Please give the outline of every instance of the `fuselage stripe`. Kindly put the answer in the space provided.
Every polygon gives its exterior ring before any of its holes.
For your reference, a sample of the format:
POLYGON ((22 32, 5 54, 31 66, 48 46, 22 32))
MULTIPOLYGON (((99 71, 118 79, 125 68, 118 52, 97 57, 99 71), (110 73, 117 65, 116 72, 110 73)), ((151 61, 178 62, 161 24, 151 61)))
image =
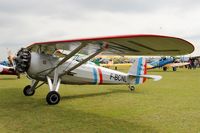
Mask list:
POLYGON ((96 68, 93 68, 93 77, 94 79, 93 84, 97 84, 97 72, 96 68))
POLYGON ((103 82, 103 77, 102 72, 100 68, 98 68, 99 76, 99 80, 100 78, 99 84, 102 84, 103 82))
MULTIPOLYGON (((141 73, 141 69, 142 65, 141 67, 142 63, 142 58, 139 58, 138 60, 137 71, 137 75, 140 75, 141 73)), ((140 82, 140 77, 136 77, 136 84, 139 84, 140 82)))

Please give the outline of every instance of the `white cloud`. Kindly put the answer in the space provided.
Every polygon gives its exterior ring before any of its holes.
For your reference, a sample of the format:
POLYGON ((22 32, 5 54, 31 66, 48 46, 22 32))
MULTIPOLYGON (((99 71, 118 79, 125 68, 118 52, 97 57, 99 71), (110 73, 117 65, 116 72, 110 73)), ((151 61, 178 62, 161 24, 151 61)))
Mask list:
POLYGON ((64 39, 80 37, 99 36, 126 34, 160 34, 180 37, 188 40, 198 45, 200 34, 199 14, 200 12, 200 1, 194 0, 192 2, 188 0, 155 0, 151 1, 141 0, 97 0, 80 0, 76 1, 72 0, 45 0, 41 1, 37 0, 32 1, 20 0, 11 1, 5 0, 0 0, 0 59, 6 58, 6 48, 13 49, 14 52, 32 42, 64 39))

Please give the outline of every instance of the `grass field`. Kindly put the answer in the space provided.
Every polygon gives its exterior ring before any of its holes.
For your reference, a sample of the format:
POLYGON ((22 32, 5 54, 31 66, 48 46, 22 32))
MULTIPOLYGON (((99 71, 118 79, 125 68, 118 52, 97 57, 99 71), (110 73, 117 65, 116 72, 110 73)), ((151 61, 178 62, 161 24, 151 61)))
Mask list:
POLYGON ((0 133, 7 133, 12 132, 19 133, 37 133, 41 132, 46 133, 63 133, 67 132, 88 133, 93 133, 98 132, 103 133, 107 133, 111 132, 116 133, 132 132, 163 133, 195 133, 200 132, 200 69, 192 70, 180 69, 176 72, 169 71, 167 72, 163 72, 158 69, 148 73, 162 75, 163 79, 157 82, 148 81, 144 84, 137 86, 136 92, 130 92, 126 85, 108 86, 105 85, 99 86, 86 85, 82 86, 62 85, 59 91, 62 97, 60 103, 55 106, 46 105, 45 98, 48 92, 48 87, 46 84, 37 90, 35 95, 31 97, 25 97, 22 92, 24 86, 30 83, 30 81, 24 77, 18 81, 15 76, 0 76, 0 133))

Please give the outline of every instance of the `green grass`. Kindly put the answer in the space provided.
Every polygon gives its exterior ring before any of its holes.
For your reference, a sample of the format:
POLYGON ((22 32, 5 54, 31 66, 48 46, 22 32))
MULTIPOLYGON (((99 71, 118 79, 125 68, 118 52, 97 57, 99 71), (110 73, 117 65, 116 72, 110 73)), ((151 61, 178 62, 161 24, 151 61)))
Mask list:
POLYGON ((93 132, 107 133, 111 132, 118 133, 131 132, 174 133, 195 133, 200 132, 200 90, 199 86, 200 80, 200 69, 192 70, 180 69, 176 72, 168 71, 167 73, 157 69, 149 72, 149 74, 155 74, 162 75, 163 79, 157 82, 148 81, 144 84, 137 86, 135 92, 129 92, 127 85, 120 85, 112 86, 106 85, 98 86, 86 85, 82 86, 62 85, 59 91, 62 97, 60 103, 55 106, 50 106, 46 104, 45 99, 49 90, 47 84, 37 90, 34 96, 29 97, 25 97, 22 92, 24 86, 31 82, 23 76, 22 79, 18 80, 13 76, 0 76, 0 132, 5 133, 9 132, 22 133, 36 133, 43 132, 48 133, 55 132, 63 133, 68 132, 95 133, 93 132))

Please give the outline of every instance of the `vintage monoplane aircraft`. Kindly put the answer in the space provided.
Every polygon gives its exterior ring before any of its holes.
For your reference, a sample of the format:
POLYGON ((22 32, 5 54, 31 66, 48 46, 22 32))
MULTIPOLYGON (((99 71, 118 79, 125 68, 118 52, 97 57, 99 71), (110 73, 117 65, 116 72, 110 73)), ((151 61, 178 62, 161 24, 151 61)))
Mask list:
POLYGON ((18 51, 17 56, 15 59, 16 72, 25 73, 32 79, 32 84, 25 87, 23 91, 25 96, 32 96, 37 88, 46 83, 48 83, 50 91, 46 97, 47 104, 54 105, 60 102, 60 96, 58 92, 60 83, 67 84, 112 84, 110 85, 119 84, 128 84, 130 89, 134 89, 134 84, 138 84, 144 82, 146 78, 151 78, 155 80, 160 80, 161 76, 150 75, 146 75, 146 63, 142 58, 138 58, 132 65, 128 73, 123 73, 118 71, 112 70, 88 63, 86 62, 88 61, 100 53, 103 55, 168 55, 182 55, 187 54, 193 52, 194 48, 192 44, 184 40, 179 38, 155 35, 125 35, 121 36, 116 36, 93 38, 82 39, 68 40, 59 41, 43 42, 35 43, 29 46, 18 51), (59 57, 55 54, 57 50, 66 50, 71 52, 63 57, 59 57), (76 54, 87 54, 88 56, 82 60, 77 61, 76 58, 77 58, 76 54), (39 81, 44 81, 39 85, 39 81))
POLYGON ((147 64, 147 69, 161 68, 162 66, 164 72, 165 70, 166 72, 169 67, 172 67, 173 71, 176 71, 177 67, 184 66, 189 64, 189 62, 180 63, 176 62, 176 61, 175 57, 171 57, 165 58, 167 57, 162 57, 162 58, 156 61, 154 61, 150 63, 147 64))

